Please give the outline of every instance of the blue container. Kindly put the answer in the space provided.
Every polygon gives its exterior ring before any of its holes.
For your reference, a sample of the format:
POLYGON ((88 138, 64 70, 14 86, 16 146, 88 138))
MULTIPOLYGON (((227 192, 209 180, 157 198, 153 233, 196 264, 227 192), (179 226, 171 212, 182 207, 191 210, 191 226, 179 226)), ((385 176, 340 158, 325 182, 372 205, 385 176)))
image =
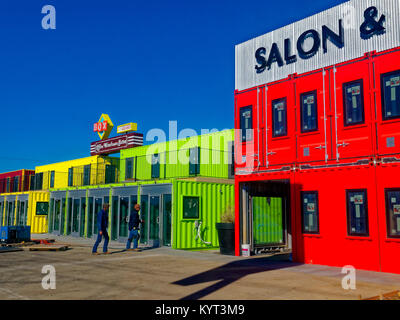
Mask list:
POLYGON ((18 226, 17 229, 17 233, 16 238, 17 236, 17 242, 22 242, 22 241, 26 242, 31 240, 31 227, 29 226, 18 226))
POLYGON ((5 226, 0 228, 0 241, 7 243, 13 243, 17 242, 17 227, 13 226, 5 226))
POLYGON ((6 243, 16 243, 24 241, 30 241, 30 230, 31 230, 30 226, 5 226, 0 228, 0 241, 6 243))

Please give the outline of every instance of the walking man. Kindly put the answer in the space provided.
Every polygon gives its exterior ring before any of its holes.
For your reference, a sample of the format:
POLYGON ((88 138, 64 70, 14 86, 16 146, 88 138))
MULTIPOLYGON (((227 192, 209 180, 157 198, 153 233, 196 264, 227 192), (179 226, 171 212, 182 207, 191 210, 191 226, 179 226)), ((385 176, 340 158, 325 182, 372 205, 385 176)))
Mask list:
POLYGON ((108 225, 109 215, 108 217, 109 205, 107 203, 103 205, 103 209, 98 212, 97 217, 98 232, 98 236, 93 248, 92 253, 93 254, 98 254, 97 251, 98 246, 102 240, 103 235, 105 239, 103 247, 103 253, 105 254, 109 254, 108 250, 109 236, 107 231, 108 225))
POLYGON ((134 208, 131 213, 130 215, 129 224, 129 235, 126 246, 126 250, 132 250, 131 248, 132 238, 134 242, 133 249, 135 251, 139 251, 138 247, 139 233, 139 225, 144 223, 144 220, 140 220, 139 216, 140 206, 139 204, 135 204, 134 208))

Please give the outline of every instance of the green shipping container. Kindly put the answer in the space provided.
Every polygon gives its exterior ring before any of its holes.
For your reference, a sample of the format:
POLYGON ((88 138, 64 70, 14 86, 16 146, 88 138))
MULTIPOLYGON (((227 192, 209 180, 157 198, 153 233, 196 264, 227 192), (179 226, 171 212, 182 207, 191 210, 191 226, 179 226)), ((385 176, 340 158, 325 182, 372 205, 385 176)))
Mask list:
POLYGON ((253 238, 255 246, 273 244, 279 244, 283 243, 283 239, 282 198, 262 197, 252 197, 253 209, 253 238))
POLYGON ((172 220, 173 246, 174 249, 197 249, 218 248, 219 246, 217 230, 215 226, 217 222, 221 222, 221 215, 229 205, 234 206, 234 184, 226 183, 217 183, 176 180, 173 183, 173 216, 172 220), (200 230, 200 235, 202 239, 196 238, 198 231, 197 227, 201 221, 200 230), (198 203, 199 207, 197 213, 195 209, 198 203))

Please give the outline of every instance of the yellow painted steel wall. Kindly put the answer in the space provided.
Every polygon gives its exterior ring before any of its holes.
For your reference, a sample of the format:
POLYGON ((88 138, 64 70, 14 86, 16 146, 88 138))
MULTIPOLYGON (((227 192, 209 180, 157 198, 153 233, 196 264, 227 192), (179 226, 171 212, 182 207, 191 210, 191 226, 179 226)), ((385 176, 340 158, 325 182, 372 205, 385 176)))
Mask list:
MULTIPOLYGON (((31 191, 29 192, 11 193, 5 194, 1 194, 4 195, 4 202, 8 201, 7 200, 7 196, 16 196, 15 201, 15 205, 21 195, 28 195, 27 225, 31 227, 31 233, 47 233, 48 227, 47 219, 47 215, 40 216, 36 215, 36 202, 49 202, 49 192, 43 191, 31 191)), ((17 204, 14 208, 14 218, 13 225, 16 225, 17 221, 16 222, 17 216, 17 204)), ((5 222, 5 215, 5 211, 3 211, 3 226, 5 222)))
MULTIPOLYGON (((35 167, 35 173, 43 173, 43 188, 48 189, 50 185, 50 172, 55 171, 54 187, 51 189, 68 188, 68 172, 69 168, 74 167, 79 167, 87 165, 92 165, 91 174, 91 184, 97 184, 97 181, 93 181, 98 177, 99 174, 103 176, 105 175, 105 168, 106 164, 112 164, 112 162, 115 162, 115 158, 102 157, 98 156, 93 156, 84 158, 77 159, 41 166, 35 167)), ((74 174, 74 178, 73 185, 81 185, 81 181, 77 181, 82 179, 81 175, 74 174)))
POLYGON ((28 217, 27 224, 31 226, 31 233, 48 233, 48 215, 36 215, 36 206, 37 202, 49 202, 50 193, 45 191, 35 191, 29 193, 28 212, 28 217))

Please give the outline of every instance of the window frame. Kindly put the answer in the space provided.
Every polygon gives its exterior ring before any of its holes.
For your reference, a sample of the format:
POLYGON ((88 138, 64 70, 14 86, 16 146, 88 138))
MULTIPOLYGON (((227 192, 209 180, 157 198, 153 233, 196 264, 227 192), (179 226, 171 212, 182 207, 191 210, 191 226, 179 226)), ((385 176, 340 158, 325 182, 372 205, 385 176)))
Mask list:
POLYGON ((48 216, 50 208, 50 202, 48 201, 39 201, 36 203, 35 214, 35 215, 40 216, 48 216), (46 214, 38 214, 38 204, 47 204, 47 209, 48 209, 46 214))
POLYGON ((343 97, 343 121, 344 127, 351 127, 353 126, 365 124, 365 105, 364 100, 365 98, 364 93, 364 89, 363 78, 355 80, 349 82, 343 83, 342 87, 343 97), (362 113, 362 121, 360 122, 348 123, 347 114, 347 99, 346 87, 356 83, 360 83, 360 87, 361 87, 360 91, 361 95, 362 113))
POLYGON ((196 176, 200 174, 200 154, 201 150, 199 146, 197 146, 195 147, 189 148, 189 175, 193 175, 196 176), (197 152, 197 163, 194 163, 190 160, 192 160, 191 152, 197 152))
POLYGON ((200 220, 201 218, 201 201, 200 196, 192 195, 182 195, 182 220, 193 220, 191 221, 200 220), (189 217, 185 217, 184 214, 184 207, 185 209, 184 202, 186 198, 196 198, 198 202, 198 214, 197 218, 189 217))
POLYGON ((382 120, 385 121, 391 120, 400 119, 400 113, 398 116, 392 117, 386 117, 385 108, 385 83, 384 78, 391 75, 398 74, 400 77, 400 69, 399 69, 397 70, 396 70, 381 74, 380 76, 381 88, 381 110, 382 120))
POLYGON ((347 231, 347 235, 351 237, 368 237, 370 236, 369 227, 369 222, 368 201, 368 193, 367 189, 346 189, 346 205, 347 231), (351 224, 350 203, 350 196, 349 198, 350 193, 354 193, 357 192, 364 192, 365 198, 366 199, 365 206, 366 231, 366 233, 355 233, 351 231, 351 224))
POLYGON ((302 191, 300 192, 301 200, 301 215, 302 229, 302 233, 305 234, 310 234, 319 235, 320 233, 320 226, 319 207, 319 196, 318 191, 312 190, 310 191, 302 191), (304 210, 304 194, 315 194, 316 198, 316 209, 317 227, 317 231, 313 231, 305 230, 304 210))
POLYGON ((287 97, 285 97, 281 98, 275 99, 271 101, 272 121, 272 138, 277 138, 284 137, 288 136, 288 126, 287 107, 287 97), (285 129, 285 133, 283 134, 275 134, 275 124, 274 109, 274 105, 277 103, 282 102, 282 100, 285 104, 285 118, 286 122, 285 129))
POLYGON ((241 143, 246 143, 251 142, 254 140, 254 136, 253 132, 254 128, 253 109, 253 105, 247 105, 249 106, 240 107, 239 110, 239 127, 241 131, 241 140, 240 138, 241 143), (250 125, 251 123, 251 128, 246 128, 244 132, 243 133, 242 122, 242 110, 244 110, 245 109, 249 109, 251 113, 250 119, 251 117, 250 125), (249 139, 247 139, 247 130, 251 130, 251 138, 249 139), (244 140, 243 138, 244 136, 244 140))
POLYGON ((134 161, 134 157, 130 157, 125 159, 125 180, 132 179, 133 179, 133 173, 134 161), (128 170, 128 161, 131 165, 129 172, 128 170))
POLYGON ((91 164, 87 164, 89 165, 84 165, 83 168, 83 186, 89 186, 91 183, 91 164), (88 170, 88 181, 85 181, 86 177, 86 170, 88 170))
POLYGON ((54 188, 55 182, 55 172, 54 170, 50 172, 50 188, 54 188))
POLYGON ((319 130, 318 121, 318 92, 317 90, 313 90, 311 91, 305 92, 300 94, 300 125, 301 133, 308 133, 315 132, 319 130), (313 96, 314 94, 315 101, 314 106, 315 104, 316 124, 316 128, 311 130, 307 129, 305 131, 304 127, 303 120, 303 110, 304 96, 308 96, 312 94, 313 96))
POLYGON ((390 211, 388 205, 390 203, 389 200, 390 200, 388 194, 391 191, 396 191, 400 193, 400 188, 386 188, 384 189, 385 201, 385 210, 386 218, 387 234, 387 238, 396 239, 400 239, 400 234, 396 235, 392 235, 390 231, 390 217, 391 219, 389 212, 390 211))
POLYGON ((151 172, 151 178, 154 179, 160 178, 160 153, 154 153, 156 154, 152 154, 151 172), (156 177, 155 173, 155 166, 159 167, 158 168, 157 170, 158 174, 156 177), (158 161, 156 162, 158 163, 154 163, 154 159, 157 154, 158 161))
POLYGON ((71 168, 68 168, 68 184, 69 188, 71 186, 73 186, 73 179, 74 181, 73 177, 74 173, 73 174, 73 170, 74 172, 73 167, 69 167, 71 168))

